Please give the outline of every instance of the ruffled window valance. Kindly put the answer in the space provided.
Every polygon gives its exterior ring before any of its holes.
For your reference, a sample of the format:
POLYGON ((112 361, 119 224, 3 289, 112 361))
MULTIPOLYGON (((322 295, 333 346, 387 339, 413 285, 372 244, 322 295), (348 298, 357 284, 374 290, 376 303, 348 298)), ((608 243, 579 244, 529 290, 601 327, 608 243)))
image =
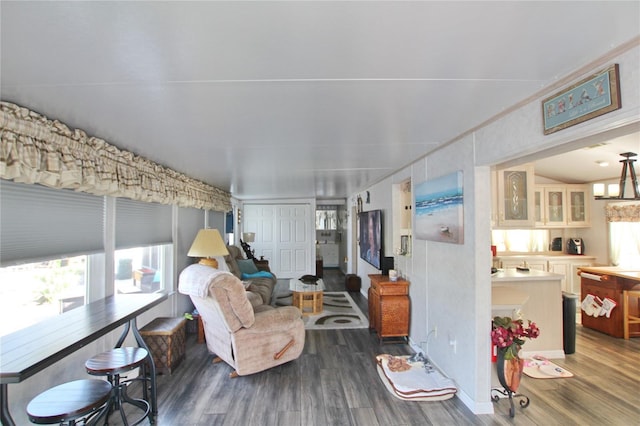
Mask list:
POLYGON ((640 204, 607 204, 605 208, 605 212, 606 216, 608 222, 640 222, 640 204))
POLYGON ((0 102, 0 178, 26 183, 38 183, 49 187, 72 189, 98 195, 108 195, 116 197, 125 197, 137 200, 226 212, 231 210, 230 193, 191 178, 127 151, 121 150, 99 138, 89 136, 82 130, 70 128, 57 120, 50 120, 40 114, 11 103, 0 102))

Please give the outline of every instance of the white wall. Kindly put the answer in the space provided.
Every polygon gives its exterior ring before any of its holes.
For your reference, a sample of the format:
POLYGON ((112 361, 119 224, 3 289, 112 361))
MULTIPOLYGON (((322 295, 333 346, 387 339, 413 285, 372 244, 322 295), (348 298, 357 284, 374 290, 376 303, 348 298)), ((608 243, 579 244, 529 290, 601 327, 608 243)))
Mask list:
MULTIPOLYGON (((419 345, 426 337, 437 325, 437 336, 429 339, 428 354, 437 366, 456 382, 459 388, 458 396, 475 414, 494 412, 490 397, 492 367, 490 362, 491 282, 487 267, 490 263, 490 204, 491 195, 490 166, 511 162, 527 162, 547 150, 562 145, 573 148, 584 145, 604 132, 640 122, 640 46, 636 43, 625 51, 614 52, 559 82, 562 88, 612 63, 620 63, 622 109, 546 136, 542 132, 541 100, 559 88, 555 87, 500 118, 455 141, 398 172, 397 176, 411 176, 414 186, 426 179, 433 179, 462 169, 464 176, 464 245, 414 240, 411 258, 402 260, 406 265, 412 306, 410 339, 419 345), (448 344, 451 339, 457 342, 456 351, 448 344)), ((390 209, 393 179, 387 179, 367 189, 371 192, 372 206, 365 205, 365 210, 376 208, 390 209)), ((367 270, 366 262, 358 262, 359 276, 377 272, 367 270)), ((595 208, 593 221, 603 220, 595 208)), ((585 230, 581 235, 590 239, 596 237, 585 230)), ((387 229, 384 242, 393 240, 387 229)))

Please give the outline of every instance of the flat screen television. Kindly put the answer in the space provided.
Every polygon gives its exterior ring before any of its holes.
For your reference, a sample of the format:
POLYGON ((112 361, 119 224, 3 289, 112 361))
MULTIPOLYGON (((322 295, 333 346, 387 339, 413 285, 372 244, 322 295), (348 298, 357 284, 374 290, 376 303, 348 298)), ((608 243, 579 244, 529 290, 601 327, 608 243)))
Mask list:
POLYGON ((377 269, 382 269, 383 237, 383 219, 382 210, 371 210, 373 211, 361 212, 359 215, 359 239, 360 257, 364 260, 369 263, 377 269))

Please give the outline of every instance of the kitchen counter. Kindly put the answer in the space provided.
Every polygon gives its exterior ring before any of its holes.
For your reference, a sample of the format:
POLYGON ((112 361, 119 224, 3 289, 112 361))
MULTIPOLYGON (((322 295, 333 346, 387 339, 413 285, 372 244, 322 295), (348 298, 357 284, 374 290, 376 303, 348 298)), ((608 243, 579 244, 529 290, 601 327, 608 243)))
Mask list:
POLYGON ((519 271, 514 268, 508 268, 492 274, 492 314, 499 316, 516 316, 519 312, 524 321, 530 320, 536 323, 542 332, 537 339, 528 340, 523 347, 523 357, 529 357, 535 355, 540 355, 549 358, 564 358, 562 331, 562 295, 561 282, 564 276, 559 274, 532 269, 527 272, 519 271))
POLYGON ((532 269, 528 271, 520 271, 514 268, 499 269, 495 274, 492 274, 492 283, 507 282, 516 282, 521 281, 525 282, 536 281, 546 281, 550 279, 563 279, 562 275, 549 272, 532 269))
POLYGON ((602 276, 614 276, 627 279, 635 281, 640 285, 640 270, 636 269, 628 269, 616 267, 581 267, 580 270, 581 271, 592 274, 602 276))
POLYGON ((524 258, 541 258, 556 259, 560 257, 571 259, 581 259, 586 258, 591 259, 595 259, 595 256, 581 255, 568 254, 563 252, 557 251, 552 251, 548 252, 542 252, 522 253, 518 252, 516 253, 500 252, 494 257, 499 258, 507 258, 511 259, 524 258))
MULTIPOLYGON (((640 270, 615 267, 580 267, 582 297, 589 295, 601 301, 608 298, 616 304, 608 316, 604 315, 592 316, 582 311, 582 325, 615 337, 622 338, 624 334, 623 317, 623 290, 640 289, 640 270)), ((632 299, 629 304, 629 315, 640 316, 640 306, 632 299)), ((630 336, 640 336, 640 325, 630 325, 630 336)))

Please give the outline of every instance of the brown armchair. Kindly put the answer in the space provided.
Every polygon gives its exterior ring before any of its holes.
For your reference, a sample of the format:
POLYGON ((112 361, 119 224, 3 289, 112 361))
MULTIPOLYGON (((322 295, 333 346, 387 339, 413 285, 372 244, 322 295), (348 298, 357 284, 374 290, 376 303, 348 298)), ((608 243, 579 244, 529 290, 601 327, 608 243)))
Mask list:
POLYGON ((292 306, 275 308, 262 305, 259 312, 255 312, 248 299, 242 282, 231 273, 220 271, 204 265, 189 265, 179 276, 179 291, 190 296, 203 322, 207 346, 210 352, 215 353, 218 358, 234 368, 233 376, 253 374, 298 358, 304 346, 305 332, 300 310, 292 306))

